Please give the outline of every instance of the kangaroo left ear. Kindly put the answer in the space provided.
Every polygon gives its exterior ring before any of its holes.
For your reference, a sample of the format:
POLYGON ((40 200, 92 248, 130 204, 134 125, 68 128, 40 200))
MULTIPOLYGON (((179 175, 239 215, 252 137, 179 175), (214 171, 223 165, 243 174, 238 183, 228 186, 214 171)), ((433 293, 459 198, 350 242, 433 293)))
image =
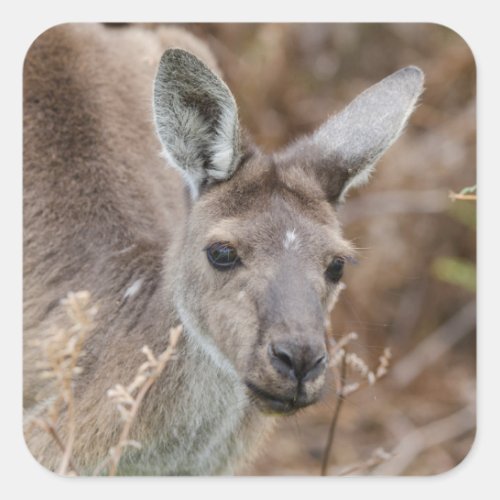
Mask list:
POLYGON ((162 56, 155 81, 154 90, 154 114, 157 132, 164 148, 165 156, 171 165, 181 170, 190 186, 193 198, 197 197, 203 186, 228 179, 237 167, 240 156, 240 138, 237 108, 234 98, 225 83, 197 58, 193 55, 181 49, 169 49, 162 56))
POLYGON ((400 135, 423 89, 424 74, 419 68, 411 66, 399 70, 363 92, 341 112, 328 120, 313 135, 301 139, 284 150, 280 155, 285 161, 300 162, 308 171, 312 170, 319 179, 330 202, 341 201, 349 189, 364 184, 368 180, 376 162, 389 147, 400 135))

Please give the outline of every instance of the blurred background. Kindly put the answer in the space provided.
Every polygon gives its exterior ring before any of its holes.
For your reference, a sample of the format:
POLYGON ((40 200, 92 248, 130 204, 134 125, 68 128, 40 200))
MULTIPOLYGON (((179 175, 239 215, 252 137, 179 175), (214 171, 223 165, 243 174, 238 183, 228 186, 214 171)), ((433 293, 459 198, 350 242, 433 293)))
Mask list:
MULTIPOLYGON (((351 194, 341 212, 346 236, 359 248, 359 263, 348 268, 344 280, 347 286, 332 314, 331 336, 337 340, 352 331, 359 337, 346 346, 374 370, 385 347, 391 348, 392 356, 387 375, 372 386, 367 385, 345 398, 337 421, 327 474, 433 475, 449 470, 464 459, 473 443, 475 430, 475 305, 476 205, 472 200, 451 200, 450 194, 475 185, 475 64, 470 50, 461 37, 451 30, 435 24, 187 24, 182 26, 205 40, 214 51, 240 109, 240 119, 260 148, 270 151, 317 127, 330 115, 338 111, 363 90, 404 65, 418 65, 426 74, 426 91, 405 132, 381 160, 370 184, 351 194)), ((256 462, 240 471, 250 475, 319 474, 330 424, 338 401, 333 383, 322 402, 291 417, 279 419, 276 430, 267 441, 256 462)), ((346 383, 362 379, 348 369, 346 383)))

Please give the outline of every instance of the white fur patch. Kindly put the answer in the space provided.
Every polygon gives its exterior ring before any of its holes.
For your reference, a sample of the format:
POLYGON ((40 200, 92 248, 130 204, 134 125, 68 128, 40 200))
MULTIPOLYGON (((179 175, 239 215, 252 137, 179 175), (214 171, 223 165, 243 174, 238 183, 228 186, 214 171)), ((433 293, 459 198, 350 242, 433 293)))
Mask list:
POLYGON ((131 297, 132 297, 138 293, 142 285, 143 281, 143 279, 142 278, 133 282, 126 290, 123 296, 124 299, 131 297))
POLYGON ((225 105, 221 107, 221 114, 219 122, 219 127, 211 147, 211 159, 212 167, 208 171, 210 176, 217 180, 224 180, 231 176, 236 165, 234 160, 235 152, 235 138, 236 128, 238 121, 236 107, 225 105))
POLYGON ((287 230, 286 233, 285 237, 283 241, 284 248, 287 250, 295 249, 298 248, 299 242, 299 240, 295 231, 295 229, 291 230, 287 230))
POLYGON ((134 249, 136 246, 137 245, 133 244, 112 253, 112 255, 121 255, 130 251, 134 249))

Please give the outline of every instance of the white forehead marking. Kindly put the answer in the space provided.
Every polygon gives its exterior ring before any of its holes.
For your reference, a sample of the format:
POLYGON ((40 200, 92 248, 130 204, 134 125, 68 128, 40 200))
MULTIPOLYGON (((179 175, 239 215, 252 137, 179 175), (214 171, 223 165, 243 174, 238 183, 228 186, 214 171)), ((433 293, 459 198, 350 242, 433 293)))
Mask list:
POLYGON ((291 229, 293 230, 287 230, 286 233, 285 237, 283 241, 284 248, 288 250, 293 249, 298 247, 299 241, 299 240, 295 231, 295 229, 291 229))
POLYGON ((142 285, 143 280, 142 278, 133 282, 126 290, 123 297, 125 299, 129 297, 133 297, 140 289, 142 285))

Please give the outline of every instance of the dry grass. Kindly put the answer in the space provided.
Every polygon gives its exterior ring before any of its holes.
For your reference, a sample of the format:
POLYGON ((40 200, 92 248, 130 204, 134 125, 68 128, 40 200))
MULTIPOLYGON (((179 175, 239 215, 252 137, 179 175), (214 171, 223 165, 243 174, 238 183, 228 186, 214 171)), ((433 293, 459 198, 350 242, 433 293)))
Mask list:
MULTIPOLYGON (((378 365, 374 370, 370 369, 366 361, 360 356, 348 349, 348 345, 359 337, 353 332, 341 337, 338 341, 332 340, 330 368, 334 371, 336 403, 330 424, 321 466, 321 476, 328 475, 330 458, 331 457, 335 433, 338 423, 341 409, 346 397, 367 386, 372 386, 387 373, 392 354, 390 349, 386 347, 379 359, 378 365), (353 376, 358 379, 353 381, 353 376)), ((367 460, 347 467, 340 475, 346 475, 361 470, 366 471, 378 465, 385 460, 389 459, 391 455, 381 448, 377 448, 367 460)))
POLYGON ((75 423, 75 410, 73 390, 74 378, 80 374, 81 370, 77 365, 79 359, 83 353, 83 348, 86 337, 94 327, 94 318, 97 312, 97 308, 91 304, 89 292, 81 291, 76 293, 70 293, 61 302, 71 323, 68 328, 55 328, 42 340, 36 343, 42 353, 42 360, 38 366, 40 370, 40 377, 46 379, 54 379, 55 398, 52 403, 46 410, 45 414, 32 419, 27 423, 28 429, 30 425, 37 425, 49 434, 61 450, 61 460, 57 472, 62 475, 75 475, 77 472, 72 460, 72 454, 76 430, 75 423), (67 438, 63 441, 58 430, 60 416, 64 407, 67 415, 67 426, 66 433, 67 438))
MULTIPOLYGON (((29 443, 30 432, 35 424, 47 433, 61 451, 61 458, 57 473, 63 475, 72 476, 80 475, 73 456, 74 437, 79 430, 76 425, 74 394, 73 389, 76 379, 82 370, 77 364, 84 352, 85 341, 95 325, 94 318, 97 312, 97 307, 92 305, 89 291, 73 292, 61 301, 71 325, 64 328, 56 328, 42 340, 35 344, 41 351, 43 361, 39 362, 40 377, 54 380, 54 400, 41 415, 31 418, 25 423, 26 435, 29 443), (60 419, 64 409, 67 416, 65 420, 66 424, 65 440, 61 438, 60 419)), ((140 443, 129 439, 130 430, 143 400, 151 387, 158 378, 175 352, 175 348, 183 327, 180 325, 169 330, 167 348, 156 357, 148 346, 142 347, 142 352, 146 357, 146 361, 139 367, 133 380, 126 386, 118 384, 108 390, 110 403, 115 405, 123 421, 123 426, 117 443, 109 449, 108 457, 95 469, 94 475, 116 475, 123 451, 128 446, 141 447, 140 443)))
MULTIPOLYGON (((70 324, 64 328, 56 328, 42 340, 36 343, 43 355, 43 361, 39 362, 40 377, 54 380, 55 399, 43 414, 31 419, 26 426, 37 425, 49 434, 60 450, 61 458, 57 472, 62 475, 80 475, 73 456, 74 439, 77 432, 73 387, 82 370, 77 364, 84 352, 85 341, 95 325, 94 320, 98 308, 92 304, 90 294, 84 290, 76 293, 71 293, 61 301, 70 324), (65 438, 61 439, 60 418, 64 409, 67 416, 65 438)), ((123 452, 129 446, 140 448, 142 443, 129 439, 130 431, 139 409, 148 391, 162 373, 169 360, 174 356, 177 343, 182 330, 182 324, 169 330, 169 342, 167 348, 156 357, 147 345, 141 349, 147 360, 138 368, 133 380, 127 385, 116 384, 108 390, 107 394, 111 404, 115 406, 122 420, 122 427, 117 443, 110 448, 107 458, 94 469, 93 475, 116 475, 123 452)), ((339 417, 342 404, 346 397, 366 386, 372 386, 387 373, 391 352, 387 347, 380 357, 378 366, 372 371, 362 357, 349 350, 349 345, 358 338, 357 334, 351 333, 341 337, 338 341, 332 340, 330 368, 334 371, 336 387, 337 402, 330 427, 322 465, 322 475, 327 475, 335 431, 339 417)), ((350 474, 357 471, 371 469, 391 455, 378 447, 366 461, 345 468, 342 474, 350 474)))
POLYGON ((141 447, 140 443, 129 439, 130 430, 143 400, 152 385, 156 381, 175 352, 175 348, 182 330, 182 324, 169 330, 169 346, 156 358, 147 345, 141 348, 147 359, 139 368, 133 381, 126 387, 117 383, 113 388, 109 389, 107 395, 118 410, 123 421, 123 426, 117 444, 110 449, 108 458, 96 468, 93 475, 99 475, 107 468, 108 475, 112 476, 116 475, 122 453, 127 446, 141 447))

